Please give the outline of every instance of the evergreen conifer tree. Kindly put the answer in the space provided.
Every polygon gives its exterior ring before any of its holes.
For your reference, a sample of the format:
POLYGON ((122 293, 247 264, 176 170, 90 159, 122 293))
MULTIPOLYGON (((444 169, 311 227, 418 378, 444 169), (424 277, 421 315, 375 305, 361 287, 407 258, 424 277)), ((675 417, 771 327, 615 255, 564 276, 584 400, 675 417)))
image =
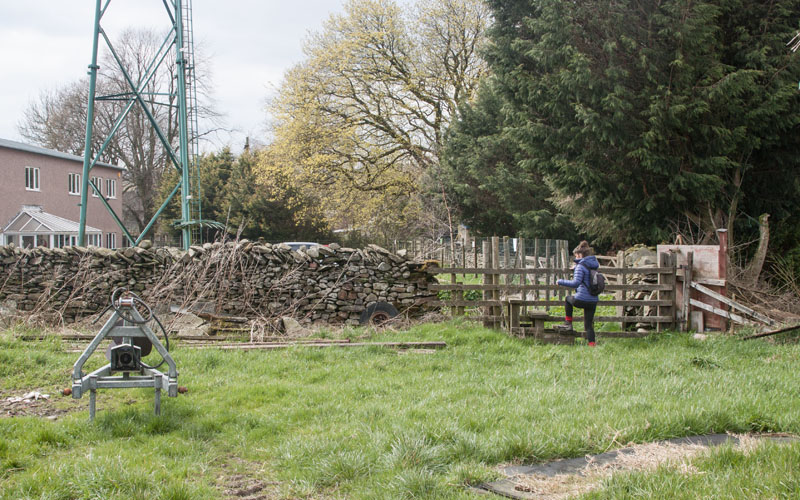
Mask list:
MULTIPOLYGON (((493 75, 487 82, 496 119, 492 134, 509 156, 503 169, 547 188, 540 201, 550 197, 559 210, 590 236, 616 243, 665 240, 677 227, 688 225, 709 235, 719 226, 746 232, 757 231, 755 221, 762 212, 770 212, 777 228, 798 213, 800 138, 800 90, 800 60, 784 46, 798 29, 800 0, 755 1, 621 0, 489 0, 495 16, 487 56, 493 75)), ((489 188, 496 199, 510 198, 513 185, 497 181, 496 155, 482 160, 475 150, 456 145, 487 140, 487 131, 476 127, 469 108, 451 131, 449 165, 470 165, 475 198, 482 188, 489 188)), ((785 229, 777 244, 787 247, 797 242, 797 231, 785 229)), ((507 220, 519 220, 524 209, 501 204, 507 220)), ((453 190, 460 188, 455 175, 453 190)))

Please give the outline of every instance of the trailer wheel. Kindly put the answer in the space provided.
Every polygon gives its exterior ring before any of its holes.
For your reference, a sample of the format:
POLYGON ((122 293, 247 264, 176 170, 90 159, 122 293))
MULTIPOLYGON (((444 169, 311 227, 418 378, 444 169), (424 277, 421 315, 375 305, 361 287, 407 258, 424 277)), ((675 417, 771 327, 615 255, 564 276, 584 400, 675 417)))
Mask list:
POLYGON ((359 321, 361 325, 371 325, 380 326, 388 321, 398 315, 398 311, 393 305, 386 302, 377 302, 367 306, 365 310, 363 311, 359 321))

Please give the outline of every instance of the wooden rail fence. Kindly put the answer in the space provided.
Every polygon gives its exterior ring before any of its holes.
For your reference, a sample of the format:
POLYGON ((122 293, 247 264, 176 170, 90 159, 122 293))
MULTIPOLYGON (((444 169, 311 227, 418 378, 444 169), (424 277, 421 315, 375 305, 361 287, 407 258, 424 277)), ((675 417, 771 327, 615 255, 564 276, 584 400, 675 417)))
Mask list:
MULTIPOLYGON (((450 282, 430 286, 433 291, 451 291, 451 299, 439 301, 435 305, 447 307, 454 316, 465 316, 468 308, 472 311, 467 317, 483 322, 486 326, 496 328, 510 325, 509 319, 510 303, 521 308, 521 314, 527 315, 534 314, 543 321, 562 321, 564 316, 549 315, 549 308, 563 305, 563 298, 572 291, 555 284, 559 278, 571 279, 573 271, 567 267, 567 258, 558 258, 559 266, 540 267, 536 261, 530 267, 528 259, 517 259, 515 265, 501 265, 500 238, 495 237, 482 243, 483 266, 467 267, 428 267, 427 272, 438 275, 450 275, 450 282), (482 296, 479 300, 466 300, 464 294, 471 291, 480 291, 482 296), (466 277, 481 280, 480 284, 464 282, 466 277)), ((608 281, 598 306, 616 306, 616 315, 595 316, 595 320, 602 322, 618 322, 623 332, 628 329, 628 325, 638 323, 649 323, 658 331, 668 328, 676 330, 682 322, 676 302, 677 270, 677 259, 671 254, 663 253, 659 255, 658 267, 625 268, 624 259, 616 259, 615 267, 601 266, 600 271, 606 276, 608 281), (624 316, 624 307, 636 307, 651 308, 654 313, 635 316, 624 316), (657 275, 656 283, 631 283, 631 275, 657 275), (648 296, 655 294, 654 298, 634 299, 636 292, 648 292, 648 296)), ((583 321, 583 317, 574 317, 576 324, 583 321)))
POLYGON ((523 263, 529 267, 565 267, 570 255, 567 240, 547 239, 527 239, 519 237, 497 237, 497 243, 492 255, 485 253, 486 243, 491 250, 493 238, 474 237, 465 232, 453 241, 444 241, 419 238, 408 240, 394 240, 383 245, 395 252, 403 251, 408 258, 419 260, 435 260, 445 267, 484 267, 494 256, 504 268, 521 267, 523 263))

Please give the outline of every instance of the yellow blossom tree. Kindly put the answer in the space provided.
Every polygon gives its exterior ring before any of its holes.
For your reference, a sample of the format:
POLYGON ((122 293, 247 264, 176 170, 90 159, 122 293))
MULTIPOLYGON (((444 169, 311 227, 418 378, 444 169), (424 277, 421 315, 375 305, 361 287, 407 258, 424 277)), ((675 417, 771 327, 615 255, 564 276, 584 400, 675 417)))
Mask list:
POLYGON ((392 0, 349 0, 343 14, 330 17, 322 31, 307 39, 304 61, 288 71, 272 106, 273 140, 258 165, 262 182, 291 178, 298 192, 314 191, 332 226, 359 228, 388 238, 423 220, 441 213, 437 175, 443 135, 461 102, 470 99, 486 67, 478 54, 489 19, 489 12, 481 0, 429 0, 408 8, 392 0))

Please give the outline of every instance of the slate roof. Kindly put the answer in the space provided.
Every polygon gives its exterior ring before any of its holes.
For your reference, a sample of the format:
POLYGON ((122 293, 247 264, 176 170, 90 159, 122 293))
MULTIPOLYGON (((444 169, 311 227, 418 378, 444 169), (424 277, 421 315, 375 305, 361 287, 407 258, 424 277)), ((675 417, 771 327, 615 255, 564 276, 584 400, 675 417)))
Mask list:
MULTIPOLYGON (((79 162, 83 164, 84 159, 83 157, 57 151, 27 144, 0 138, 0 147, 1 147, 38 154, 79 162)), ((99 162, 95 165, 121 170, 125 170, 126 168, 106 163, 99 162)))

